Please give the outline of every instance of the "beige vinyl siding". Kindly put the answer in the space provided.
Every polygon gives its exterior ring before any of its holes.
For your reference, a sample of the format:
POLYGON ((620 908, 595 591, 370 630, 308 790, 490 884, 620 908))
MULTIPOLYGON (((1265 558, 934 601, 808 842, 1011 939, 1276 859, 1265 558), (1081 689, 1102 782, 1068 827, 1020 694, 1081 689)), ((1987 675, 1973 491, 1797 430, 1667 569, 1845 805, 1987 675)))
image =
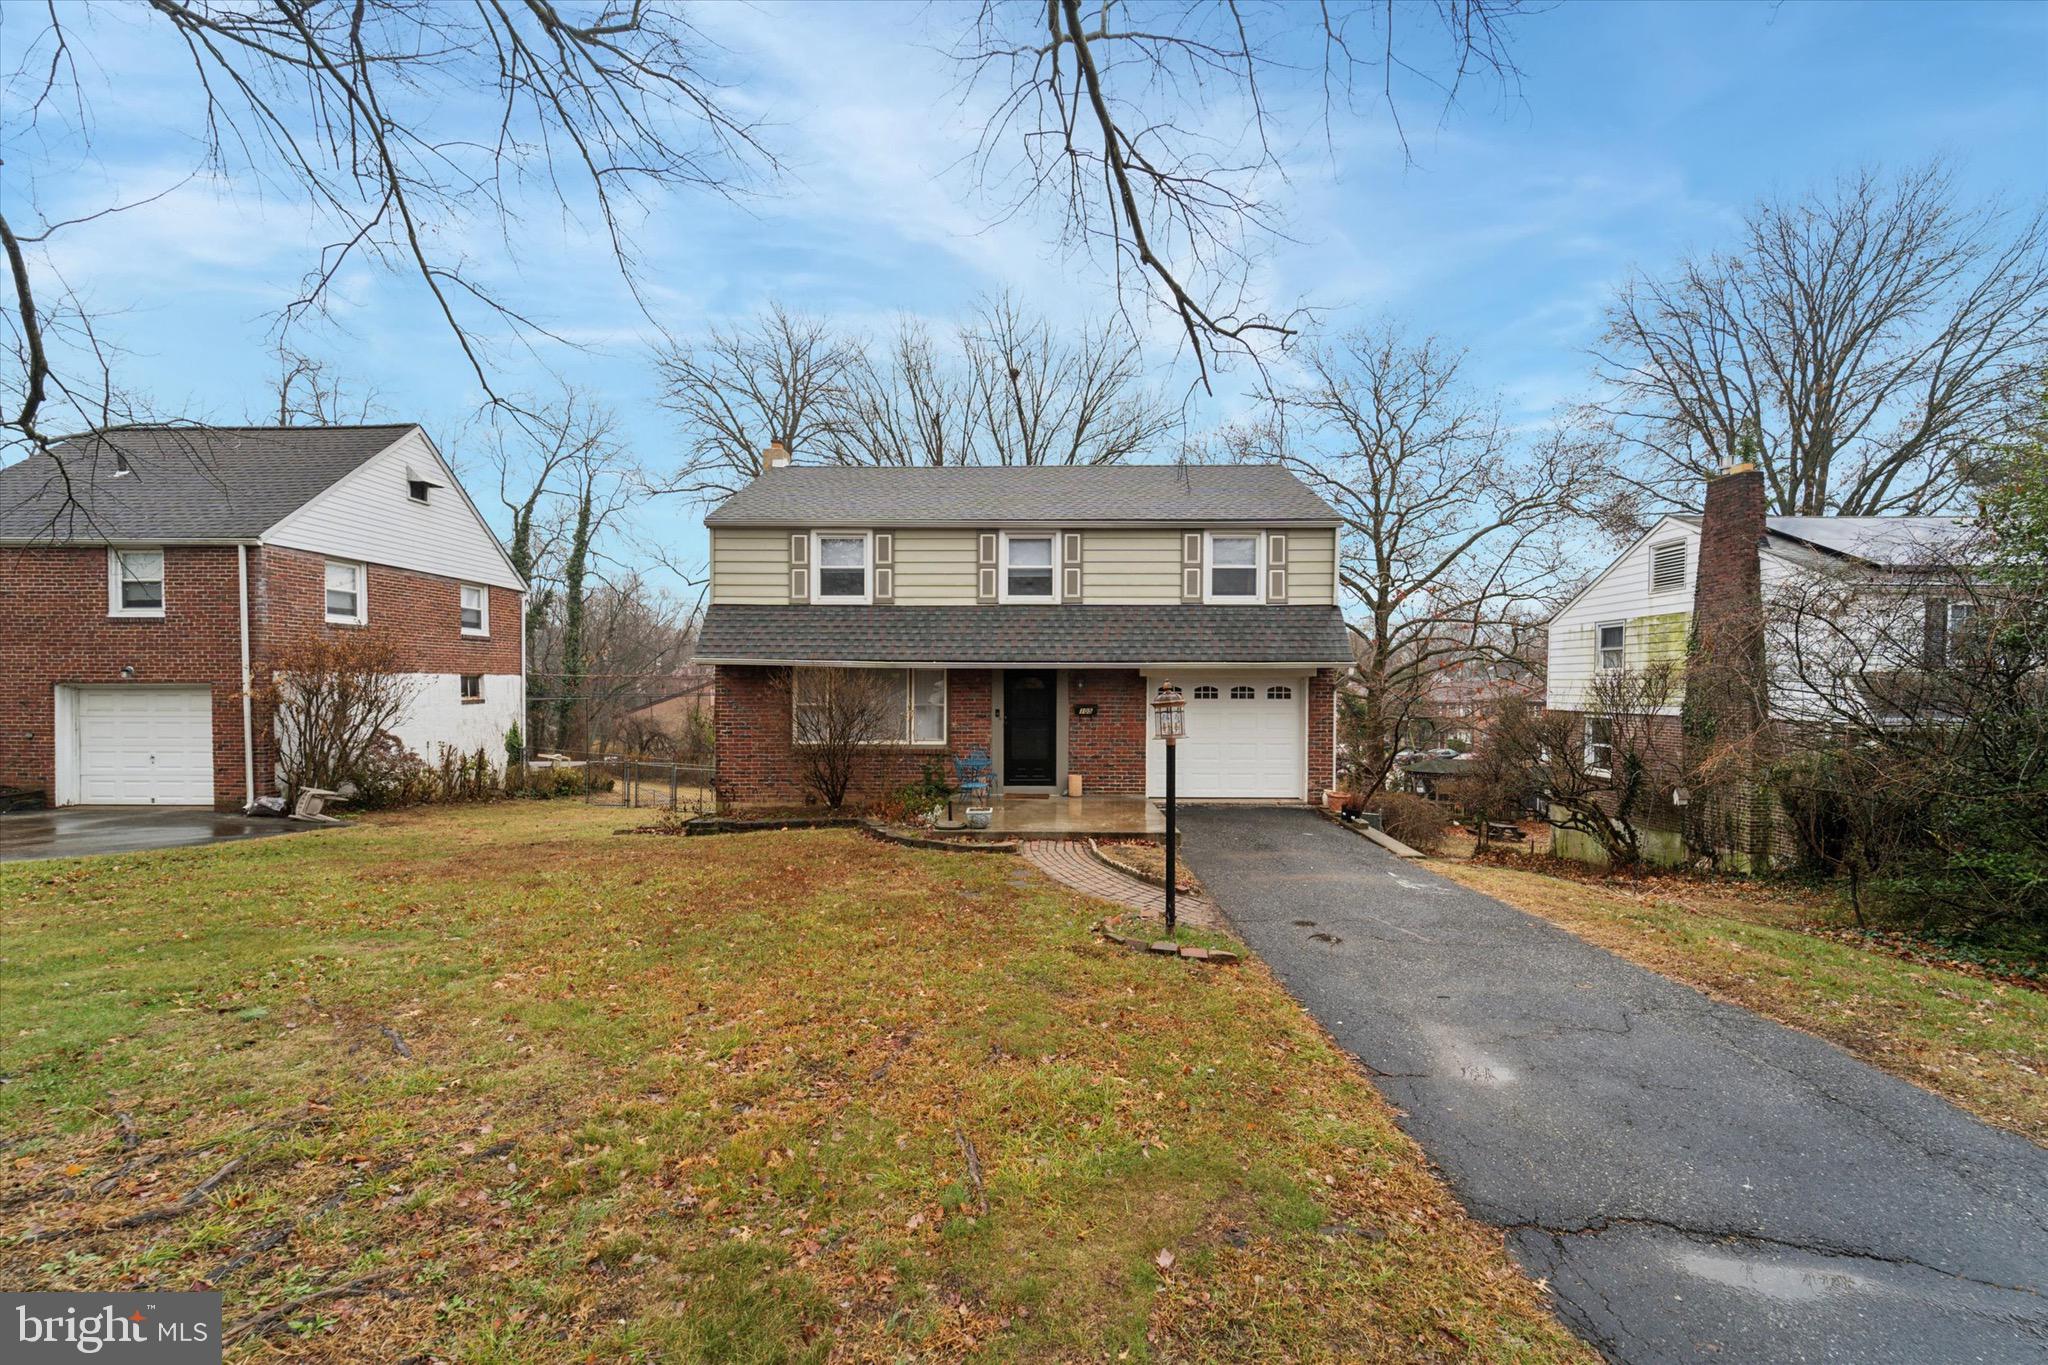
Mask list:
POLYGON ((1290 604, 1328 604, 1335 601, 1334 590, 1336 569, 1335 552, 1335 532, 1327 530, 1293 530, 1287 532, 1288 570, 1287 598, 1290 604))
POLYGON ((739 528, 715 528, 711 531, 712 599, 713 603, 784 604, 789 603, 789 531, 781 529, 739 528))
POLYGON ((899 605, 973 605, 976 601, 976 554, 975 531, 963 529, 906 529, 895 532, 895 602, 899 605))
POLYGON ((1181 543, 1178 529, 1158 530, 1093 530, 1083 533, 1083 600, 1092 605, 1181 601, 1181 543))

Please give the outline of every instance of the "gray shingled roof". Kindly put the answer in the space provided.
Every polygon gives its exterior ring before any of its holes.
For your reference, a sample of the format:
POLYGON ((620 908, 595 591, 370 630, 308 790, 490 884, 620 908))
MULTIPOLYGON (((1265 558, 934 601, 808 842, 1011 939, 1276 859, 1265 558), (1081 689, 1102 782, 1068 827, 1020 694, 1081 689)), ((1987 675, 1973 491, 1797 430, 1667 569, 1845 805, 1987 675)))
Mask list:
MULTIPOLYGON (((1765 520, 1768 535, 1885 567, 1910 568, 1936 556, 1964 551, 1977 531, 1969 519, 1958 516, 1768 516, 1765 520)), ((1700 513, 1678 514, 1678 518, 1696 526, 1702 523, 1700 513)))
POLYGON ((1102 466, 890 467, 788 466, 768 471, 729 497, 705 519, 709 525, 759 524, 767 525, 1056 524, 1156 521, 1183 523, 1335 522, 1336 514, 1289 470, 1278 466, 1102 466))
POLYGON ((1038 606, 761 606, 717 604, 708 608, 695 653, 699 661, 948 664, 1223 664, 1274 663, 1349 664, 1351 656, 1341 613, 1335 606, 1104 605, 1038 606))
POLYGON ((147 427, 67 440, 52 451, 0 469, 0 540, 93 543, 131 539, 161 541, 252 540, 411 430, 413 423, 342 427, 147 427), (130 472, 116 476, 117 455, 125 458, 130 472))

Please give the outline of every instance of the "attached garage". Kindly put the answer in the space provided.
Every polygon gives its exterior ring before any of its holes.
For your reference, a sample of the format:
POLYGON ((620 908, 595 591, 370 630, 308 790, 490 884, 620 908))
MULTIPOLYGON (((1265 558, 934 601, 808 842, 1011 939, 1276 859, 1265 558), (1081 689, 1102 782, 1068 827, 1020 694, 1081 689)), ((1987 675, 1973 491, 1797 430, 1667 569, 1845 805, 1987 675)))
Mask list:
MULTIPOLYGON (((1303 799, 1306 791, 1307 679, 1299 676, 1219 673, 1171 676, 1186 696, 1186 735, 1177 745, 1176 795, 1192 799, 1303 799)), ((1147 760, 1147 793, 1154 797, 1164 796, 1164 743, 1148 737, 1147 760)), ((1146 678, 1147 698, 1162 679, 1146 678)))
POLYGON ((97 805, 214 805, 214 766, 211 692, 207 686, 60 687, 57 691, 58 803, 97 805))

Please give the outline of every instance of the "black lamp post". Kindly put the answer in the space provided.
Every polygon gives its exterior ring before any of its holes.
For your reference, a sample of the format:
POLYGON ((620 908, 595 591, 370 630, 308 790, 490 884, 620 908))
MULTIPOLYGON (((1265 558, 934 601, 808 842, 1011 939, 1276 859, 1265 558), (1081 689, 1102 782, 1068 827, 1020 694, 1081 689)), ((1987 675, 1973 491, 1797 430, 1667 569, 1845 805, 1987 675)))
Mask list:
POLYGON ((1175 931, 1177 919, 1176 893, 1176 873, 1175 768, 1177 740, 1185 734, 1185 701, 1181 690, 1164 679, 1151 704, 1155 718, 1155 734, 1165 743, 1165 913, 1167 933, 1170 937, 1175 931))

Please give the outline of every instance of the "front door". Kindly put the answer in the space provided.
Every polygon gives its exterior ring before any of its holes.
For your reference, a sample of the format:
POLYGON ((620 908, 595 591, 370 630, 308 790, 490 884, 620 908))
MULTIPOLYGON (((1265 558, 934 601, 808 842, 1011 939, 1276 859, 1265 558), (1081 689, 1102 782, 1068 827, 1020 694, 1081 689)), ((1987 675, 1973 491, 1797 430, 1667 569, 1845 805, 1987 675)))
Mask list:
POLYGON ((1007 786, 1048 786, 1056 784, 1055 738, 1057 678, 1052 671, 1009 671, 1004 673, 1004 753, 1003 780, 1007 786))

